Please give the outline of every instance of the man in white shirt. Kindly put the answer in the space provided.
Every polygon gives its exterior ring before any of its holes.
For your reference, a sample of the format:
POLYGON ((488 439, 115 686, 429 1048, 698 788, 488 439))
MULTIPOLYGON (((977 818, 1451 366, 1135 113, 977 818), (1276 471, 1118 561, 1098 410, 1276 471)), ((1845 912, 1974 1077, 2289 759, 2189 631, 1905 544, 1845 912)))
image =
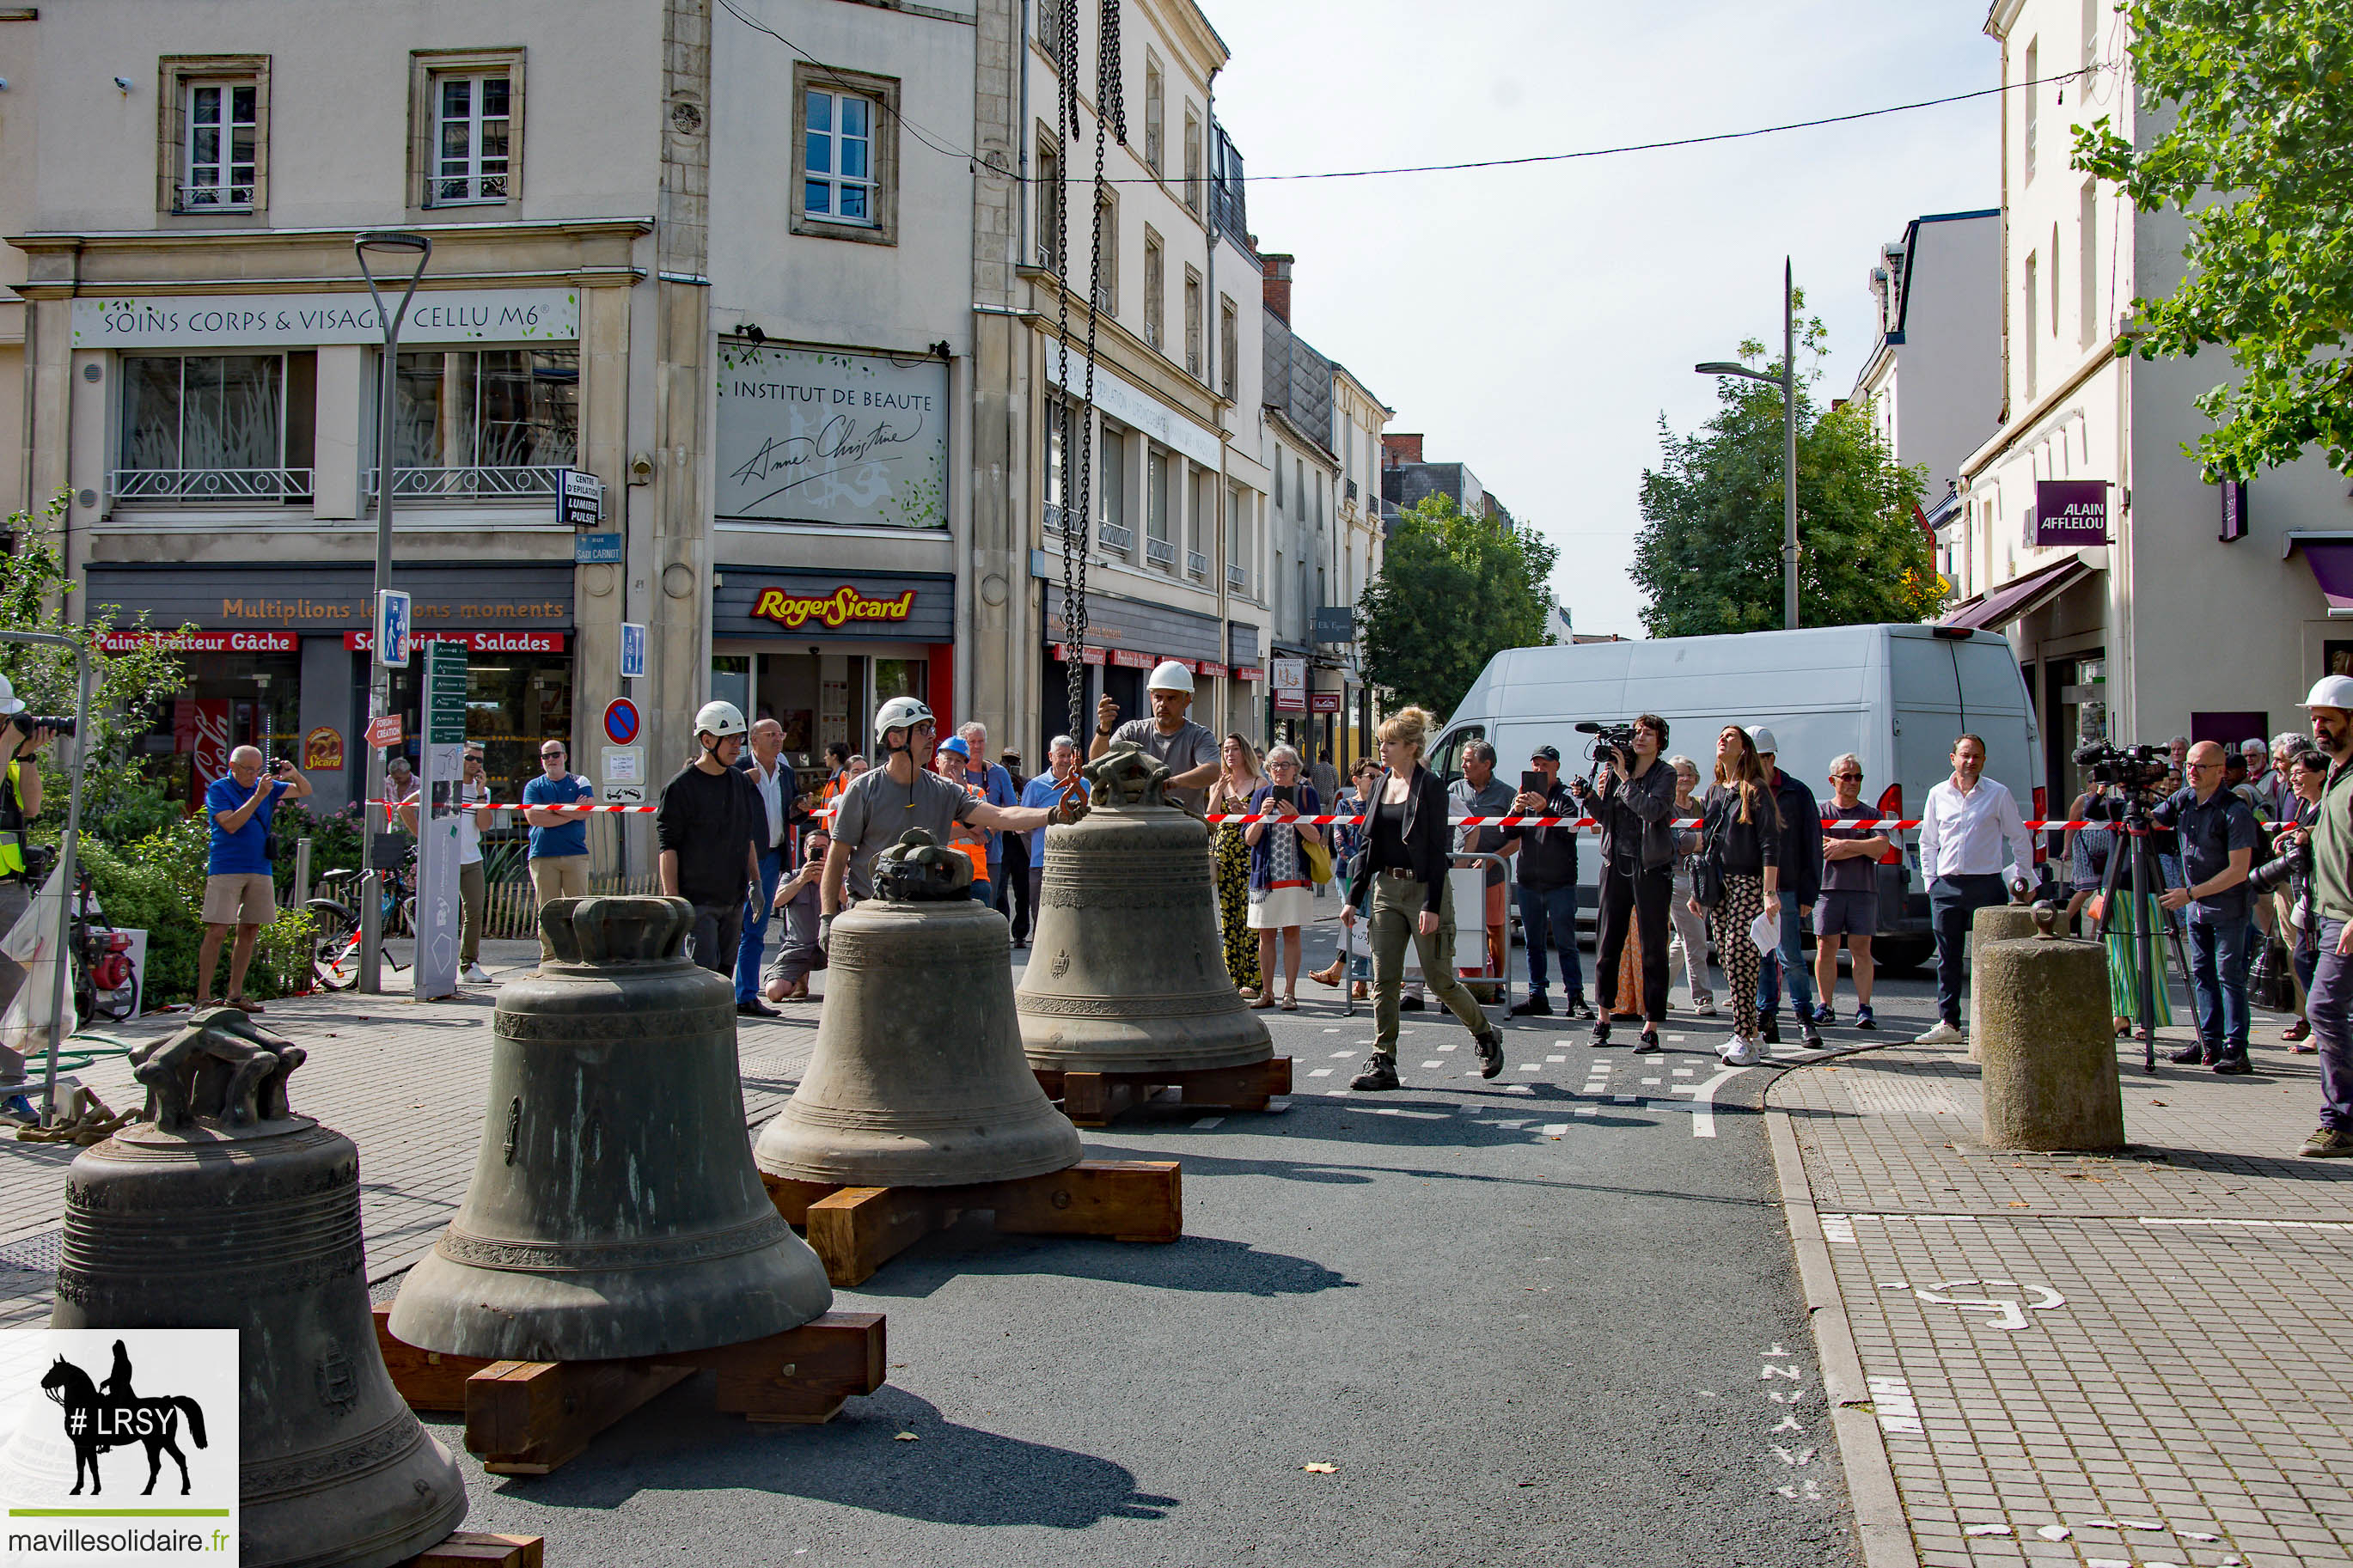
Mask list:
POLYGON ((734 764, 751 779, 765 810, 765 829, 759 856, 760 900, 744 920, 733 973, 739 1015, 776 1017, 776 1013, 761 1000, 759 986, 771 902, 791 851, 787 822, 797 790, 795 769, 782 758, 784 731, 776 720, 763 717, 750 727, 748 752, 734 764))
POLYGON ((1918 846, 1919 864, 1928 883, 1936 950, 1938 1024, 1915 1040, 1919 1044, 1961 1043, 1961 989, 1971 923, 1976 910, 2005 901, 2005 871, 2021 883, 2031 875, 2032 853, 2016 799, 2001 783, 1981 777, 1987 752, 1982 738, 1967 732, 1959 737, 1951 754, 1952 776, 1930 789, 1923 812, 1918 846))

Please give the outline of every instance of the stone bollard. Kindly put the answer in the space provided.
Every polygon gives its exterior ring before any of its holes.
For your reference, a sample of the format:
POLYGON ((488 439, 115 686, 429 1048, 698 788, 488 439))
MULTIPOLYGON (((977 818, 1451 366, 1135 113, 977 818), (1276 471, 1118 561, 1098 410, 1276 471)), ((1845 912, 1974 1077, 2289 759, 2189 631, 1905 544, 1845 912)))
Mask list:
POLYGON ((2116 1057, 2109 1015, 2105 955, 2101 944, 2052 935, 2059 911, 2046 904, 2037 908, 2043 934, 2027 940, 1997 940, 1986 944, 1978 975, 1979 1007, 1976 1035, 1982 1057, 1983 1142, 1989 1148, 2090 1151, 2121 1148, 2126 1142, 2116 1057))
POLYGON ((1968 975, 1965 984, 1963 1014, 1964 1027, 1968 1030, 1967 1060, 1981 1063, 1976 1025, 1977 974, 1979 957, 1986 944, 1995 941, 2021 939, 2035 936, 2037 930, 2032 910, 2025 905, 2010 903, 1979 909, 1974 914, 1968 943, 1968 975))

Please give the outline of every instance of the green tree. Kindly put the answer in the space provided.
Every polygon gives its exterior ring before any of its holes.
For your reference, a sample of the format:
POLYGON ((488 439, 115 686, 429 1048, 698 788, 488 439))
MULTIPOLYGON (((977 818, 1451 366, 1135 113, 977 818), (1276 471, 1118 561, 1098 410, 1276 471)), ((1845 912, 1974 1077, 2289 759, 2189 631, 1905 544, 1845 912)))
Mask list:
POLYGON ((1433 494, 1403 511, 1386 546, 1381 572, 1367 584, 1359 605, 1366 674, 1389 707, 1416 703, 1446 716, 1495 652, 1551 642, 1549 578, 1558 552, 1534 530, 1465 512, 1451 498, 1433 494))
MULTIPOLYGON (((1784 413, 1778 387, 1726 377, 1719 386, 1719 412, 1697 434, 1682 438, 1661 418, 1663 466, 1643 473, 1632 577, 1649 597, 1641 617, 1651 637, 1666 637, 1778 629, 1783 626, 1784 413)), ((1811 401, 1805 377, 1799 386, 1799 623, 1807 626, 1923 620, 1939 605, 1942 593, 1927 536, 1914 520, 1926 470, 1897 465, 1862 403, 1820 413, 1811 401)), ((1806 323, 1804 344, 1819 353, 1824 331, 1818 319, 1806 323)), ((1761 358, 1761 344, 1744 343, 1743 359, 1761 358)))
POLYGON ((2259 468, 2287 463, 2316 444, 2334 468, 2353 473, 2353 359, 2345 355, 2353 320, 2353 16, 2341 0, 2137 0, 2124 8, 2133 33, 2130 80, 2140 95, 2142 146, 2119 134, 2106 115, 2075 132, 2075 167, 2119 184, 2138 211, 2175 210, 2188 225, 2183 277, 2167 298, 2137 300, 2143 358, 2194 356, 2202 345, 2226 345, 2242 374, 2196 399, 2217 427, 2186 448, 2211 481, 2251 478, 2259 468))
MULTIPOLYGON (((54 841, 64 823, 70 781, 59 757, 83 756, 83 819, 86 831, 128 843, 183 816, 142 773, 133 747, 159 705, 185 684, 177 658, 153 645, 109 654, 100 644, 111 631, 147 629, 144 615, 118 627, 111 606, 100 606, 88 618, 66 574, 57 539, 68 498, 61 494, 38 516, 17 511, 7 521, 15 549, 0 556, 0 628, 62 635, 87 651, 94 682, 89 725, 79 742, 53 742, 39 753, 44 805, 33 828, 37 837, 54 841)), ((0 642, 0 669, 30 711, 70 717, 77 708, 77 669, 74 653, 55 646, 0 642)))

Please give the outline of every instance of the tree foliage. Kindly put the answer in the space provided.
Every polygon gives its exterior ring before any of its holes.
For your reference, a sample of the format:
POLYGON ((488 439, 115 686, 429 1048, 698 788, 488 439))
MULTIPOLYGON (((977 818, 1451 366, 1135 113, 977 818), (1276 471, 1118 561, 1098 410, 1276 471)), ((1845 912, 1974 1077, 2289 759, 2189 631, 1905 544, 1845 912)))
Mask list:
POLYGON ((1551 642, 1549 578, 1558 552, 1532 530, 1464 512, 1451 498, 1433 494, 1400 513, 1397 529, 1387 543, 1381 571, 1367 585, 1359 605, 1366 679, 1382 693, 1385 705, 1419 704, 1443 716, 1451 711, 1491 658, 1501 650, 1551 642))
POLYGON ((2202 345, 2226 345, 2242 374, 2196 400, 2217 426, 2187 449, 2211 481, 2251 478, 2259 468, 2287 463, 2316 444, 2334 468, 2353 473, 2353 360, 2345 356, 2353 320, 2353 14, 2341 0, 2136 0, 2125 8, 2134 37, 2130 72, 2139 96, 2145 145, 2136 146, 2105 117, 2075 132, 2074 165, 2120 185, 2140 212, 2177 211, 2188 224, 2184 276, 2167 298, 2137 300, 2143 358, 2194 356, 2202 345))
MULTIPOLYGON (((1678 437, 1662 415, 1662 468, 1643 472, 1632 576, 1650 599, 1641 617, 1651 637, 1664 637, 1778 629, 1783 626, 1784 419, 1778 387, 1725 377, 1717 415, 1692 437, 1678 437)), ((1867 404, 1818 413, 1802 379, 1799 388, 1799 623, 1805 626, 1920 621, 1936 610, 1943 596, 1928 538, 1914 520, 1926 470, 1898 466, 1873 424, 1867 404)), ((1822 328, 1808 322, 1807 341, 1819 346, 1822 328)), ((1761 345, 1744 344, 1744 358, 1758 358, 1761 345)))

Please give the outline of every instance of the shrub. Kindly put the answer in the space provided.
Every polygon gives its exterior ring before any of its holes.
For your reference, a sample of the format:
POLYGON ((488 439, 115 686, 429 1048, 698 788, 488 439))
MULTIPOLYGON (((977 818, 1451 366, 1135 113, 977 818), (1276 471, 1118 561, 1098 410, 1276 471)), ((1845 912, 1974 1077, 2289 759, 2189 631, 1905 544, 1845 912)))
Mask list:
MULTIPOLYGON (((204 933, 201 913, 209 853, 209 830, 201 816, 190 817, 149 835, 120 852, 100 840, 87 840, 80 850, 100 904, 111 923, 149 932, 143 1001, 152 1006, 195 996, 200 943, 204 933)), ((245 994, 261 1001, 312 989, 311 962, 316 926, 306 911, 287 910, 259 931, 245 994)), ((230 956, 226 942, 215 984, 225 990, 230 956)))

